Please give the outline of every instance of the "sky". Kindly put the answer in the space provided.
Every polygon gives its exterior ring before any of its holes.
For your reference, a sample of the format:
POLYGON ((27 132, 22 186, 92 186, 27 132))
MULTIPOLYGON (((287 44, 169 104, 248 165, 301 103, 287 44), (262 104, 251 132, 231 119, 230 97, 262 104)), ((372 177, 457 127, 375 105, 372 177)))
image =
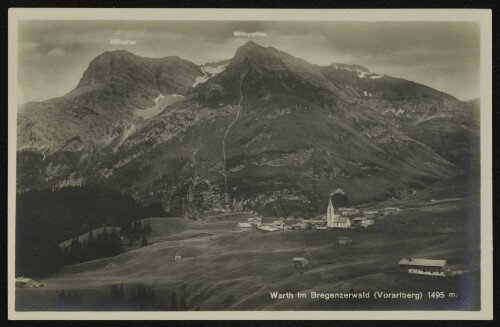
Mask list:
POLYGON ((479 24, 471 22, 290 22, 166 21, 63 21, 34 20, 19 22, 18 45, 18 102, 41 101, 63 95, 74 89, 92 59, 106 51, 124 49, 141 56, 158 58, 175 55, 199 64, 227 59, 233 56, 238 47, 251 40, 263 46, 271 46, 318 65, 328 65, 333 62, 363 65, 372 72, 403 78, 421 83, 452 95, 461 100, 469 100, 480 96, 480 55, 479 24), (266 33, 266 36, 246 37, 234 37, 234 31, 266 33), (124 45, 110 45, 110 39, 132 40, 136 44, 124 45))

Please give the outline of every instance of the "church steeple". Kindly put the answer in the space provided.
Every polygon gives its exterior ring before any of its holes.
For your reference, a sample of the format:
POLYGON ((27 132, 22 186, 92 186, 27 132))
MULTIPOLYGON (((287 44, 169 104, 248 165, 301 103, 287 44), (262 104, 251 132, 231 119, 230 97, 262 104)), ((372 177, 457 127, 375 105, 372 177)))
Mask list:
POLYGON ((333 227, 334 219, 334 208, 331 199, 331 197, 329 197, 329 203, 327 209, 327 227, 333 227))

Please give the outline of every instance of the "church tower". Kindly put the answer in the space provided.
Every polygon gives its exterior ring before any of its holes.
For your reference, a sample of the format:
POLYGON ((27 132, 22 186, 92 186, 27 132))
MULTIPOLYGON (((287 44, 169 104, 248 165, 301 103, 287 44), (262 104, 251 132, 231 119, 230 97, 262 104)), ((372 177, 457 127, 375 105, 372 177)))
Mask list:
POLYGON ((332 204, 331 198, 329 198, 329 203, 327 209, 327 227, 332 228, 334 225, 334 208, 332 204))

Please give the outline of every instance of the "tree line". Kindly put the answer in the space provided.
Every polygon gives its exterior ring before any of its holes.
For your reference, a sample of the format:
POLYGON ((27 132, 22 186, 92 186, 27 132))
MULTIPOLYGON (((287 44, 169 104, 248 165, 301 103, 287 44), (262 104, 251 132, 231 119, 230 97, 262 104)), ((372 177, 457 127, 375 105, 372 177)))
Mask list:
POLYGON ((94 236, 92 231, 89 232, 87 240, 81 241, 77 238, 73 238, 69 246, 65 245, 62 249, 63 257, 63 264, 73 264, 106 257, 115 256, 124 252, 124 250, 121 237, 114 227, 109 234, 106 227, 102 232, 94 236))

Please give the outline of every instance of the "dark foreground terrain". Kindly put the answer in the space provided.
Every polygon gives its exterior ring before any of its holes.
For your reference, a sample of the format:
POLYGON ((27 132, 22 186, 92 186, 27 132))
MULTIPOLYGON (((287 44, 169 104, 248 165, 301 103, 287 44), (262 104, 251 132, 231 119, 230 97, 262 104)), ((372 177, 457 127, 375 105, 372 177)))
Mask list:
MULTIPOLYGON (((385 310, 479 310, 479 241, 478 196, 468 190, 458 178, 436 184, 420 193, 393 204, 402 208, 401 212, 376 218, 374 225, 368 228, 323 230, 290 230, 271 232, 254 231, 234 232, 237 222, 246 221, 252 214, 236 213, 207 217, 199 222, 180 218, 150 218, 153 232, 150 236, 151 245, 132 249, 118 256, 65 267, 58 273, 42 280, 46 287, 33 289, 16 289, 16 310, 175 310, 180 307, 184 310, 385 310), (454 270, 468 270, 464 275, 445 278, 409 275, 398 271, 398 261, 403 257, 446 259, 454 270), (326 293, 351 292, 370 292, 370 299, 342 300, 311 299, 310 292, 326 293), (421 293, 423 299, 373 300, 376 291, 421 293), (125 298, 118 307, 110 300, 112 285, 120 285, 125 298), (299 269, 290 267, 291 258, 301 256, 309 260, 309 268, 299 269), (146 287, 149 306, 137 305, 137 289, 142 286, 146 287), (293 292, 294 298, 272 300, 270 292, 293 292), (64 306, 70 300, 61 300, 61 290, 68 294, 73 294, 78 300, 72 307, 64 306), (351 236, 354 244, 347 246, 337 245, 337 236, 351 236), (427 292, 444 292, 444 299, 435 298, 427 292), (307 298, 297 299, 296 292, 307 293, 307 298), (174 261, 176 255, 182 256, 182 260, 174 261)), ((371 207, 383 207, 390 203, 380 203, 371 207)))

